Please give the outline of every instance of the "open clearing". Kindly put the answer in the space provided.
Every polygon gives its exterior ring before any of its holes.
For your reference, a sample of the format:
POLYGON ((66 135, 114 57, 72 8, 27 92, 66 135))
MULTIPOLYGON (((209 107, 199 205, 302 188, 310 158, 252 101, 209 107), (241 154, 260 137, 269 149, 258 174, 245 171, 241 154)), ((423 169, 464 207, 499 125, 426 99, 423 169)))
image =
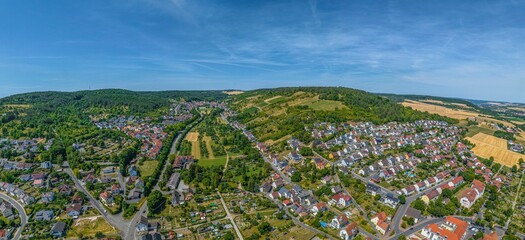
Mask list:
POLYGON ((318 101, 307 104, 310 107, 315 110, 332 111, 333 111, 336 109, 342 109, 347 108, 342 102, 329 100, 318 100, 318 101))
POLYGON ((185 140, 190 141, 192 145, 191 154, 194 158, 199 159, 200 159, 201 156, 200 151, 200 144, 198 140, 199 136, 199 132, 190 132, 186 135, 185 140))
POLYGON ((514 127, 514 124, 507 122, 484 116, 481 116, 479 113, 471 111, 463 110, 452 109, 427 103, 410 100, 405 100, 402 105, 412 108, 416 110, 430 112, 428 113, 436 114, 456 119, 462 120, 471 117, 475 117, 478 122, 491 122, 505 124, 503 125, 514 127))
POLYGON ((185 140, 192 142, 194 142, 198 141, 198 139, 199 133, 197 132, 189 132, 186 137, 185 140))
POLYGON ((113 226, 109 224, 100 216, 94 216, 96 217, 79 218, 73 225, 71 231, 68 232, 68 236, 73 237, 77 236, 90 237, 94 237, 97 232, 100 232, 104 234, 109 236, 118 235, 118 233, 113 226))
POLYGON ((194 158, 199 159, 201 158, 200 143, 199 141, 195 141, 191 142, 192 144, 192 149, 191 154, 194 158))
POLYGON ((467 137, 467 140, 476 145, 472 150, 477 155, 481 157, 486 158, 494 157, 495 162, 502 164, 509 167, 518 164, 518 160, 521 158, 525 159, 525 155, 514 152, 507 149, 507 141, 484 133, 479 133, 471 137, 467 137))
POLYGON ((243 91, 223 91, 223 93, 230 95, 236 95, 244 93, 243 91))
POLYGON ((495 131, 495 130, 490 128, 486 125, 482 125, 480 126, 470 126, 468 127, 468 131, 466 135, 468 137, 472 137, 477 134, 481 132, 482 133, 484 133, 488 135, 493 135, 495 131))
POLYGON ((212 166, 224 166, 226 162, 227 158, 226 156, 220 156, 222 157, 217 157, 213 159, 199 159, 197 164, 205 167, 212 166))
POLYGON ((264 100, 264 102, 268 103, 269 104, 274 103, 272 102, 278 101, 282 98, 284 97, 281 96, 275 96, 264 100))
POLYGON ((212 149, 211 144, 212 140, 211 137, 207 136, 204 136, 203 139, 204 143, 205 142, 207 150, 208 150, 209 158, 211 159, 215 159, 214 153, 212 149))
POLYGON ((156 168, 158 164, 158 161, 156 160, 152 160, 148 161, 144 161, 142 165, 137 165, 141 174, 142 177, 144 178, 152 175, 156 168))
POLYGON ((5 107, 12 108, 19 108, 26 109, 31 107, 33 105, 27 104, 4 104, 5 107))

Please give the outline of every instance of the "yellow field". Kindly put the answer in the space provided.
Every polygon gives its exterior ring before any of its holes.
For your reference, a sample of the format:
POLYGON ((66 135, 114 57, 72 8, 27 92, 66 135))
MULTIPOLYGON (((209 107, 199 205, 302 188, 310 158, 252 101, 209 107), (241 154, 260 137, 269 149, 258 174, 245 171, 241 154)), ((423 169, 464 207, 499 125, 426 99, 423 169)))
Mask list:
POLYGON ((471 137, 486 144, 491 145, 495 147, 507 149, 507 141, 504 139, 499 138, 494 136, 483 133, 479 133, 471 137))
POLYGON ((223 91, 223 93, 230 95, 236 95, 244 93, 243 91, 223 91))
POLYGON ((191 155, 196 158, 199 159, 200 159, 201 156, 200 151, 200 144, 198 140, 199 134, 198 132, 189 132, 184 139, 192 143, 192 148, 191 155))
POLYGON ((452 109, 445 107, 411 100, 407 100, 401 104, 412 108, 416 110, 430 112, 428 113, 436 114, 456 119, 462 120, 471 117, 475 117, 477 121, 481 122, 484 121, 505 124, 503 125, 514 127, 514 124, 504 121, 499 120, 492 118, 479 115, 479 113, 471 111, 463 110, 452 109))
POLYGON ((194 158, 199 159, 201 158, 200 146, 200 142, 198 141, 194 141, 190 143, 192 143, 192 149, 191 154, 194 158))
POLYGON ((192 142, 194 142, 198 141, 199 133, 197 132, 189 132, 186 136, 185 140, 192 142))
POLYGON ((495 162, 502 164, 509 167, 518 164, 518 160, 521 158, 525 159, 525 155, 514 152, 507 149, 507 141, 493 136, 482 133, 478 133, 472 137, 466 139, 477 146, 472 149, 476 155, 481 157, 486 158, 494 157, 495 162))
POLYGON ((434 100, 428 99, 426 100, 421 100, 421 102, 434 103, 440 104, 444 104, 444 102, 438 100, 434 100))
POLYGON ((510 107, 508 108, 513 110, 525 112, 525 108, 517 107, 510 107))
POLYGON ((211 159, 215 159, 215 157, 213 151, 211 147, 211 143, 212 141, 211 137, 207 136, 205 136, 204 135, 203 140, 206 144, 206 147, 208 151, 209 157, 211 159))

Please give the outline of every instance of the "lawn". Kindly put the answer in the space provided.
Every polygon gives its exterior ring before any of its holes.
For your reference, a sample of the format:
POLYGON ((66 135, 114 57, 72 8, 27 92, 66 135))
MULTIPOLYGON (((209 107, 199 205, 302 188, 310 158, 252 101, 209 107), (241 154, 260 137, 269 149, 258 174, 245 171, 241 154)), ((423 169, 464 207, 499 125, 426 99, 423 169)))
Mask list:
POLYGON ((198 161, 198 165, 206 167, 211 166, 224 166, 226 162, 227 158, 226 156, 220 156, 222 157, 217 157, 213 159, 199 159, 198 161))
POLYGON ((115 230, 114 227, 109 224, 101 217, 97 216, 98 217, 81 218, 74 222, 70 231, 68 231, 68 237, 94 237, 97 232, 100 232, 108 236, 114 236, 118 235, 118 231, 115 230))
POLYGON ((157 160, 151 160, 147 161, 144 161, 142 165, 139 164, 138 167, 142 177, 145 178, 152 175, 155 170, 157 166, 158 162, 157 160))

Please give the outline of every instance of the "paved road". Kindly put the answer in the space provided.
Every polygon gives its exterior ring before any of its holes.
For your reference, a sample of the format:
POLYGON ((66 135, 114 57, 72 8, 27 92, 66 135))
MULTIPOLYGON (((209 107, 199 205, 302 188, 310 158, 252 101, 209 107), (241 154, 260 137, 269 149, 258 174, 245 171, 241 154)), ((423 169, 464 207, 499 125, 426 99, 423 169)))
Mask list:
MULTIPOLYGON (((139 239, 139 236, 138 236, 135 228, 142 216, 147 215, 148 208, 147 207, 147 200, 146 200, 127 226, 127 228, 124 234, 128 237, 134 237, 131 239, 139 239)), ((129 238, 123 237, 123 239, 127 239, 129 238)))
MULTIPOLYGON (((361 212, 361 214, 363 217, 372 228, 374 225, 370 220, 367 215, 367 214, 358 203, 354 200, 352 200, 352 204, 361 212)), ((350 196, 351 196, 346 187, 343 186, 341 182, 339 176, 339 172, 340 171, 336 170, 335 178, 335 182, 343 189, 344 193, 350 196)), ((360 227, 360 232, 365 235, 374 239, 376 239, 377 238, 373 235, 375 234, 370 233, 364 229, 361 229, 360 227)))
MULTIPOLYGON (((176 150, 176 146, 178 141, 180 141, 183 131, 179 131, 176 138, 175 138, 170 149, 170 153, 169 155, 175 154, 176 150)), ((170 166, 169 160, 166 160, 165 164, 162 171, 159 177, 159 181, 157 181, 157 183, 154 187, 155 190, 161 190, 158 184, 163 178, 163 177, 168 166, 170 166)), ((167 191, 169 192, 163 192, 163 194, 168 194, 172 191, 167 191)))
POLYGON ((20 239, 21 235, 22 232, 24 228, 28 221, 28 217, 23 206, 13 198, 4 193, 0 193, 0 198, 8 202, 16 208, 20 217, 20 227, 15 231, 17 232, 13 235, 12 239, 16 240, 20 239))
POLYGON ((409 229, 407 231, 401 232, 395 232, 397 233, 393 236, 388 239, 396 239, 400 237, 402 235, 409 236, 419 231, 428 225, 433 223, 437 223, 442 221, 445 219, 443 218, 435 218, 428 220, 419 222, 419 223, 413 226, 409 229))
POLYGON ((81 191, 86 195, 90 202, 101 214, 107 222, 115 227, 122 235, 123 239, 127 239, 126 231, 129 226, 129 222, 125 220, 119 215, 114 215, 108 214, 106 209, 92 196, 90 192, 86 190, 80 181, 75 177, 70 168, 65 168, 64 171, 70 176, 74 183, 77 189, 81 191))
POLYGON ((394 197, 398 197, 399 195, 399 194, 384 187, 373 182, 368 180, 368 179, 363 177, 360 175, 353 172, 351 172, 351 173, 353 177, 358 179, 364 182, 365 183, 369 183, 380 188, 384 192, 392 194, 394 197))
POLYGON ((405 214, 411 203, 420 197, 437 188, 441 185, 441 183, 447 182, 451 181, 454 178, 452 177, 448 179, 439 183, 436 183, 435 186, 429 188, 425 190, 413 195, 406 198, 406 203, 399 206, 393 218, 392 219, 391 226, 390 230, 384 235, 388 236, 391 232, 393 230, 397 233, 402 232, 403 230, 402 231, 400 227, 402 220, 402 219, 405 214))
POLYGON ((222 196, 218 190, 217 193, 220 197, 221 202, 226 213, 227 218, 229 218, 233 226, 238 238, 242 240, 244 240, 243 236, 234 220, 234 219, 230 213, 230 212, 222 196))
POLYGON ((273 165, 271 161, 266 155, 261 153, 261 155, 266 162, 270 164, 273 170, 278 173, 285 182, 287 184, 293 184, 290 178, 281 171, 275 166, 273 165))

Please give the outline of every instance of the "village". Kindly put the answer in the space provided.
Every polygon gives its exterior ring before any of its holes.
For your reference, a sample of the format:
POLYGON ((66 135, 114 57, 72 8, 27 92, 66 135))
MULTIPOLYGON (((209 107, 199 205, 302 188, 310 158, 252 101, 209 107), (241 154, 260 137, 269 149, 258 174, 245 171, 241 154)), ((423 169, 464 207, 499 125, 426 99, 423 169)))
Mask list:
MULTIPOLYGON (((315 140, 311 146, 307 146, 296 139, 291 138, 285 151, 275 152, 264 143, 258 142, 245 126, 233 121, 232 126, 242 131, 272 166, 275 171, 270 178, 261 184, 260 191, 289 211, 302 222, 332 236, 338 236, 343 239, 352 239, 359 234, 372 239, 403 235, 412 239, 432 239, 436 236, 448 236, 447 239, 465 239, 475 235, 485 235, 486 239, 496 239, 504 234, 504 227, 508 226, 509 216, 483 202, 498 192, 516 188, 522 180, 520 173, 505 174, 501 165, 479 160, 469 148, 469 143, 462 140, 462 130, 458 127, 443 122, 423 120, 404 124, 393 123, 377 126, 370 123, 347 123, 340 125, 325 123, 314 124, 310 131, 315 140), (483 211, 498 221, 500 225, 496 228, 488 227, 483 211), (491 195, 485 196, 488 187, 491 195)), ((519 195, 519 188, 512 195, 519 195)))
MULTIPOLYGON (((378 125, 368 122, 351 122, 336 124, 325 122, 315 123, 303 129, 314 139, 308 145, 293 136, 278 144, 260 143, 247 127, 235 119, 237 114, 221 103, 203 102, 175 103, 160 121, 147 118, 121 116, 93 123, 99 128, 119 131, 140 142, 137 153, 125 166, 107 159, 88 161, 76 168, 71 168, 66 160, 57 165, 50 162, 30 163, 0 158, 0 167, 17 177, 12 183, 0 182, 0 212, 4 218, 5 227, 0 233, 5 236, 22 235, 28 237, 51 236, 57 238, 83 235, 94 236, 115 236, 124 234, 142 239, 166 239, 215 238, 236 239, 264 234, 272 239, 291 237, 301 239, 323 238, 334 239, 389 239, 393 238, 432 239, 445 236, 449 239, 465 239, 482 236, 486 239, 496 239, 505 234, 510 225, 518 229, 522 226, 511 218, 524 219, 520 214, 521 208, 498 208, 495 204, 512 201, 512 207, 517 205, 523 179, 522 170, 508 168, 489 159, 478 158, 471 149, 474 145, 464 138, 464 129, 442 121, 422 120, 406 123, 390 123, 378 125), (219 146, 226 152, 219 153, 217 146, 226 133, 242 135, 261 156, 270 171, 260 182, 255 183, 255 193, 240 183, 238 178, 228 179, 228 186, 211 192, 199 183, 185 181, 189 172, 195 170, 195 166, 224 168, 225 177, 228 171, 237 171, 237 159, 245 159, 245 154, 236 150, 234 142, 219 146), (163 147, 170 147, 170 160, 162 169, 162 184, 155 186, 167 200, 159 212, 148 214, 145 195, 147 178, 152 175, 160 162, 158 157, 163 147), (175 153, 172 146, 163 146, 169 137, 165 127, 192 119, 197 112, 201 119, 218 122, 214 133, 200 124, 188 126, 186 131, 179 131, 172 145, 180 144, 179 151, 175 153), (216 120, 213 116, 213 111, 220 112, 216 120)), ((15 144, 17 151, 31 152, 30 148, 39 147, 36 140, 15 144)), ((260 171, 253 163, 245 162, 251 171, 260 171)), ((80 144, 72 147, 78 151, 86 146, 80 144)))

